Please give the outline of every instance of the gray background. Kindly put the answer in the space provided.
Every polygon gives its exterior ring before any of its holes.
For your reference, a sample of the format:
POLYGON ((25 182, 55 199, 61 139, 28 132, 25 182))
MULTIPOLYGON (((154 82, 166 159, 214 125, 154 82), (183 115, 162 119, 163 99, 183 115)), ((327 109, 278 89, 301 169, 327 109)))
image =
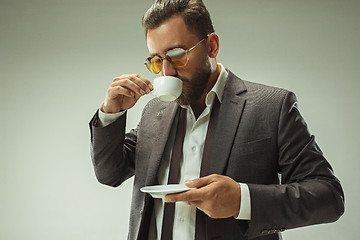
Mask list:
MULTIPOLYGON (((8 240, 39 239, 88 239, 126 239, 132 179, 116 189, 98 184, 94 175, 89 154, 89 137, 88 122, 102 101, 108 86, 114 77, 127 73, 139 73, 150 79, 155 77, 146 70, 142 62, 148 54, 140 21, 143 14, 153 1, 125 0, 0 0, 0 97, 1 103, 0 132, 0 239, 8 240)), ((359 148, 359 85, 360 0, 237 0, 227 1, 206 0, 221 44, 218 60, 243 79, 290 89, 297 94, 301 111, 317 141, 342 182, 346 195, 346 214, 335 223, 285 231, 284 239, 337 239, 358 239, 359 221, 359 162, 357 153, 359 148)), ((149 100, 148 96, 139 101, 135 108, 129 112, 128 128, 135 127, 144 104, 149 100)))

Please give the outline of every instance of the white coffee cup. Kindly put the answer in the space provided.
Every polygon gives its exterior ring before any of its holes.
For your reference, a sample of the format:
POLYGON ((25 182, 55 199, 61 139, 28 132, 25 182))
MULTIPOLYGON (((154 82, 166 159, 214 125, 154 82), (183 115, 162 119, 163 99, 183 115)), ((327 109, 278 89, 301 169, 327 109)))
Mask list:
POLYGON ((176 77, 172 76, 159 76, 153 80, 153 85, 154 89, 152 93, 160 99, 160 100, 168 102, 176 100, 180 95, 182 91, 182 87, 183 83, 182 80, 176 77))

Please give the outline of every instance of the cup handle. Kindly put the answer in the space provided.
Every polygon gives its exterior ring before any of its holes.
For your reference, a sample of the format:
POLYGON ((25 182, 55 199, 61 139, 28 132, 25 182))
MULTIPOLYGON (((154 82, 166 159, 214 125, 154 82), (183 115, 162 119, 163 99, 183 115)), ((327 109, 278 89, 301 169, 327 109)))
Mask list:
POLYGON ((156 89, 153 90, 149 93, 153 96, 157 97, 158 96, 155 90, 156 89))

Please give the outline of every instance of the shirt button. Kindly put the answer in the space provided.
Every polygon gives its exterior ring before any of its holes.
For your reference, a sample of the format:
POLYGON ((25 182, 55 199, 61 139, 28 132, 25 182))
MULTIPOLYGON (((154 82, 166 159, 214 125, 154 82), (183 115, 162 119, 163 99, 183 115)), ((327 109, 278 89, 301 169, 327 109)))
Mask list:
POLYGON ((196 150, 196 146, 194 146, 191 148, 194 153, 196 150))

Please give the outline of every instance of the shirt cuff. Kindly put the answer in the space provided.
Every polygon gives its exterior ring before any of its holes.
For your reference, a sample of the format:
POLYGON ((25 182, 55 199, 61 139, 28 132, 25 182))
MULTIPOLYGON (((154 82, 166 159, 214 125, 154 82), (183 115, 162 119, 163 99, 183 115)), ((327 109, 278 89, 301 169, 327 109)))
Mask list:
POLYGON ((99 120, 98 123, 100 127, 105 127, 110 124, 117 120, 120 117, 124 114, 125 114, 126 111, 121 111, 117 113, 105 113, 101 111, 101 109, 100 108, 98 112, 98 116, 99 120))
POLYGON ((236 219, 241 220, 251 220, 251 203, 250 192, 247 184, 241 183, 239 183, 241 188, 241 195, 240 210, 238 215, 236 218, 236 219))

